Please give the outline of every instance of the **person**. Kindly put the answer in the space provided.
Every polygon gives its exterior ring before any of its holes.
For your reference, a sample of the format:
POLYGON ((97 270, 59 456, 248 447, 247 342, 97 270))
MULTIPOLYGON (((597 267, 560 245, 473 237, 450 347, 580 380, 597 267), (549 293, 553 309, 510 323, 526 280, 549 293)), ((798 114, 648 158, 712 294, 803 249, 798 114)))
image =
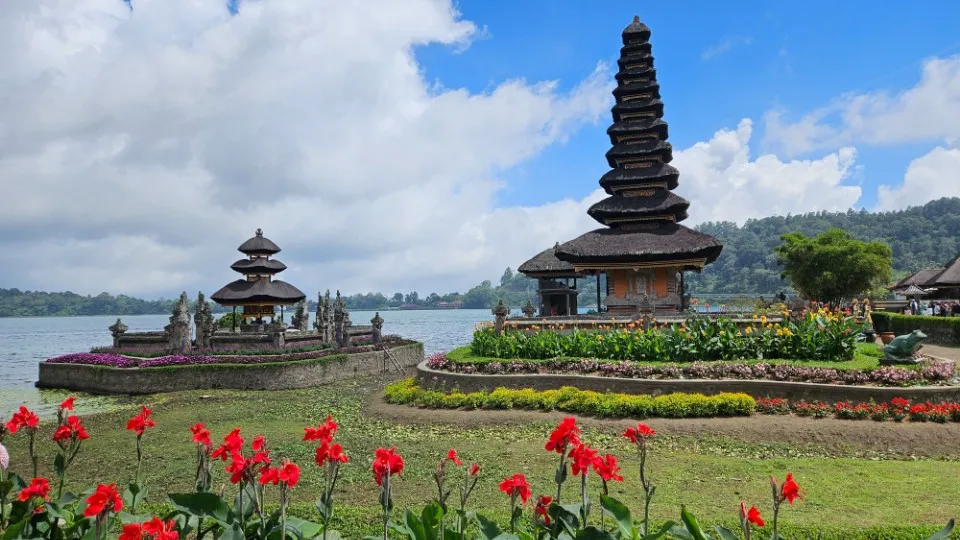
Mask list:
POLYGON ((935 316, 939 316, 940 314, 940 304, 938 304, 934 303, 933 305, 932 303, 932 315, 935 316))
POLYGON ((954 303, 951 309, 951 312, 954 317, 960 316, 960 300, 956 300, 958 301, 954 301, 954 303))
POLYGON ((912 298, 909 305, 910 314, 915 315, 917 315, 919 310, 918 302, 917 302, 916 298, 912 298))

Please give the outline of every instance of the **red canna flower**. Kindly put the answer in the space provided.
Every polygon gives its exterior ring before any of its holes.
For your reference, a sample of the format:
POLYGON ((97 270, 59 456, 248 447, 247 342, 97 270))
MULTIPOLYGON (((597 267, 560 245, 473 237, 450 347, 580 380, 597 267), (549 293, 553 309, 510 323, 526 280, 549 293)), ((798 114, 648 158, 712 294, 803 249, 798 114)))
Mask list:
POLYGON ((70 396, 63 401, 62 401, 59 407, 60 411, 69 410, 73 410, 75 400, 75 396, 70 396))
POLYGON ((198 423, 190 427, 190 431, 193 433, 192 440, 193 442, 206 447, 208 449, 213 446, 210 437, 210 432, 203 423, 198 423))
POLYGON ((326 421, 315 428, 309 427, 305 428, 304 441, 313 441, 330 442, 334 436, 338 428, 338 424, 332 419, 332 415, 328 415, 326 421))
POLYGON ((449 450, 447 455, 446 460, 451 461, 458 466, 462 466, 462 462, 458 456, 456 449, 449 450))
POLYGON ((37 429, 39 422, 39 417, 33 412, 21 404, 18 411, 13 414, 11 419, 6 423, 6 427, 10 434, 14 434, 21 428, 37 429))
POLYGON ((229 434, 225 436, 223 444, 214 451, 210 456, 216 459, 218 458, 224 461, 230 459, 231 455, 241 451, 244 440, 240 434, 240 428, 234 428, 229 434))
POLYGON ((591 467, 595 467, 598 459, 598 453, 596 449, 592 448, 585 444, 580 443, 570 451, 571 467, 573 475, 588 474, 591 467))
POLYGON ((131 523, 123 526, 121 533, 118 538, 118 540, 142 540, 144 535, 141 524, 131 523))
POLYGON ((380 448, 375 451, 375 457, 372 466, 372 471, 376 480, 379 485, 383 485, 384 478, 390 476, 401 473, 404 467, 404 462, 402 457, 396 453, 396 446, 389 449, 380 448))
POLYGON ((636 428, 632 427, 626 429, 623 435, 632 442, 636 443, 640 440, 646 439, 652 437, 656 434, 655 430, 643 423, 639 423, 636 428))
POLYGON ((261 435, 256 435, 251 443, 251 447, 254 452, 260 452, 264 449, 265 445, 265 438, 261 435))
POLYGON ((172 519, 165 522, 155 516, 154 518, 142 524, 142 529, 143 533, 153 538, 153 540, 177 540, 179 536, 178 532, 175 530, 176 524, 172 519))
POLYGON ((746 513, 746 520, 756 525, 761 528, 765 526, 765 523, 761 516, 759 511, 756 506, 752 506, 746 513))
POLYGON ((120 512, 123 507, 123 501, 118 492, 115 484, 111 483, 106 485, 102 484, 98 485, 94 493, 86 499, 87 508, 84 511, 84 516, 89 517, 104 515, 111 512, 120 512))
POLYGON ((80 418, 74 415, 70 415, 67 419, 65 423, 59 426, 55 431, 52 437, 53 441, 60 443, 64 441, 72 439, 78 441, 87 440, 89 436, 84 427, 80 418))
POLYGON ((552 497, 548 496, 539 496, 536 503, 535 510, 535 515, 539 515, 542 518, 544 525, 549 526, 551 522, 548 512, 549 507, 552 501, 552 497))
POLYGON ((300 473, 300 468, 294 462, 284 461, 279 469, 279 480, 287 486, 291 488, 296 486, 299 481, 300 473))
POLYGON ((331 444, 324 442, 317 448, 315 460, 318 466, 323 467, 326 463, 335 462, 347 463, 349 461, 348 457, 344 454, 342 446, 338 443, 331 444))
POLYGON ((479 464, 475 463, 470 466, 468 470, 468 474, 471 476, 477 476, 479 473, 481 468, 479 464))
POLYGON ((153 419, 151 418, 152 410, 142 406, 140 413, 130 419, 126 426, 126 430, 135 431, 138 437, 143 435, 146 429, 156 425, 153 419))
POLYGON ((619 467, 616 456, 607 453, 603 458, 597 458, 593 465, 595 471, 603 480, 605 482, 614 481, 621 482, 625 479, 619 473, 619 467))
POLYGON ((36 497, 45 500, 49 500, 49 495, 50 487, 47 478, 33 478, 30 484, 21 490, 18 496, 18 501, 28 501, 36 497))
POLYGON ((794 481, 792 473, 788 473, 784 482, 781 486, 781 500, 786 500, 790 505, 797 498, 802 498, 800 494, 800 488, 796 482, 794 481))
POLYGON ((572 417, 567 417, 562 420, 551 434, 545 446, 545 450, 562 454, 565 452, 568 445, 577 445, 579 442, 580 429, 576 424, 576 419, 572 417))
POLYGON ((532 493, 526 478, 523 474, 518 473, 506 478, 498 485, 500 490, 509 496, 514 497, 519 496, 524 505, 532 493))

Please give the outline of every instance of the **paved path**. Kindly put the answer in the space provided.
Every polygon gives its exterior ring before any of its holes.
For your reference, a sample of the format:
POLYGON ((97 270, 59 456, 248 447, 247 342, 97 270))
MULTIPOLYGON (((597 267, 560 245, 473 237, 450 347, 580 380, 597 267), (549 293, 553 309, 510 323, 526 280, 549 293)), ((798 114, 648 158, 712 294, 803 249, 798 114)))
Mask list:
POLYGON ((924 344, 922 348, 921 352, 929 355, 949 360, 952 360, 960 363, 960 348, 956 347, 948 347, 929 344, 924 344))

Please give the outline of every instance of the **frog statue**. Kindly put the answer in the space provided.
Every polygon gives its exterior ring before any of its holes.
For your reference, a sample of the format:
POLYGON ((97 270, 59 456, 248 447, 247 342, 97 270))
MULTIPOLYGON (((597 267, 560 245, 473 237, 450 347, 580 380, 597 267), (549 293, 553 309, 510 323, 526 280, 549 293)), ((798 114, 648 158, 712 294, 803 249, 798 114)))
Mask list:
POLYGON ((902 364, 917 363, 917 359, 916 354, 922 346, 921 344, 928 336, 919 330, 915 330, 909 334, 901 335, 896 337, 888 344, 883 349, 884 356, 879 363, 887 365, 894 364, 902 364))

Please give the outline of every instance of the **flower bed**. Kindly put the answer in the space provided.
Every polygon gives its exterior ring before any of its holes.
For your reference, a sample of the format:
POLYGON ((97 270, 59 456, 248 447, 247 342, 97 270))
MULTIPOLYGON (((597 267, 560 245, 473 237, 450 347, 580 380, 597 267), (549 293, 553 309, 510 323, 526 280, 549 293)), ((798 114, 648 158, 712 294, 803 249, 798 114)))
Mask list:
MULTIPOLYGON (((323 358, 330 356, 373 351, 375 347, 371 345, 362 345, 342 348, 327 347, 316 350, 279 354, 229 355, 168 355, 154 358, 142 359, 115 353, 74 353, 51 358, 45 361, 49 363, 57 363, 95 365, 119 368, 144 368, 189 365, 218 364, 259 364, 276 363, 323 358)), ((411 344, 413 341, 396 338, 381 345, 389 348, 411 344)))
POLYGON ((542 360, 515 359, 503 362, 484 360, 450 360, 445 353, 430 355, 426 366, 435 370, 472 374, 531 374, 554 373, 645 379, 771 380, 777 381, 856 385, 901 386, 944 384, 956 376, 956 364, 948 361, 927 361, 917 368, 909 367, 883 366, 872 369, 832 368, 758 362, 694 362, 687 364, 666 363, 651 365, 628 361, 614 361, 591 358, 554 358, 542 360))
POLYGON ((779 398, 757 398, 756 403, 756 412, 762 414, 794 414, 801 416, 823 418, 831 415, 839 419, 884 421, 889 420, 900 422, 908 419, 914 422, 926 422, 945 423, 949 421, 960 422, 960 402, 945 402, 941 403, 921 402, 912 403, 905 398, 895 398, 887 402, 880 403, 872 402, 838 402, 832 405, 818 401, 810 402, 803 400, 793 402, 779 398))
POLYGON ((673 394, 658 396, 595 392, 566 387, 556 390, 536 391, 532 389, 512 389, 498 388, 490 392, 482 391, 467 393, 455 392, 447 393, 420 388, 412 377, 393 383, 385 389, 386 402, 397 404, 410 404, 433 408, 498 409, 528 409, 548 411, 553 410, 585 414, 600 417, 630 417, 639 418, 658 417, 681 418, 727 416, 749 416, 754 410, 754 399, 747 394, 727 393, 710 396, 699 394, 673 394))
MULTIPOLYGON (((319 351, 334 348, 334 345, 317 341, 302 341, 289 344, 284 348, 276 348, 271 345, 252 349, 222 348, 214 348, 203 351, 203 355, 208 356, 278 356, 319 351)), ((116 354, 129 357, 144 358, 155 358, 169 356, 169 353, 151 348, 134 348, 94 347, 90 352, 94 354, 116 354)), ((371 345, 373 341, 372 336, 361 336, 350 339, 353 346, 371 345)), ((404 341, 399 335, 384 335, 381 339, 384 344, 388 343, 404 341)))
POLYGON ((850 319, 821 310, 798 320, 775 324, 769 323, 764 316, 757 316, 755 324, 742 329, 730 319, 692 318, 681 324, 654 327, 646 331, 635 329, 588 332, 575 329, 571 332, 549 331, 525 332, 508 330, 498 335, 490 328, 475 331, 471 347, 474 355, 487 357, 545 359, 557 357, 592 357, 609 360, 655 361, 679 362, 777 358, 802 358, 819 361, 847 361, 853 359, 861 325, 850 319))

